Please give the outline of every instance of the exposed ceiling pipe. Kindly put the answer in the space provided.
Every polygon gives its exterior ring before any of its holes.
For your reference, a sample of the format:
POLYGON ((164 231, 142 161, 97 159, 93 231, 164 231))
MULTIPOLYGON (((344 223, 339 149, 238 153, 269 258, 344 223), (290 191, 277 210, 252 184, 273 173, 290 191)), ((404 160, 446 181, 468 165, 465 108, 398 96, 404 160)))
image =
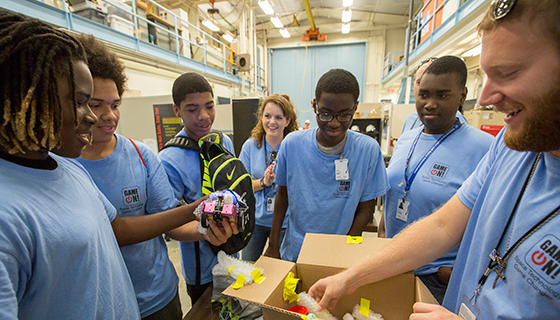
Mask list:
POLYGON ((312 33, 313 32, 316 30, 315 24, 310 5, 309 0, 302 0, 304 5, 307 16, 310 23, 312 33))

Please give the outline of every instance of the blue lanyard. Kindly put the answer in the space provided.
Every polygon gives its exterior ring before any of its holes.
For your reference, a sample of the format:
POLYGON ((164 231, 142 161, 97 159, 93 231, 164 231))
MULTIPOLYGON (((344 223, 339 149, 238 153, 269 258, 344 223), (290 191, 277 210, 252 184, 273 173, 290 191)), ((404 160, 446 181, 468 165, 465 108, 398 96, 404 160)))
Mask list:
POLYGON ((461 124, 459 120, 457 120, 454 126, 443 135, 438 140, 427 152, 417 165, 412 174, 409 181, 407 175, 407 171, 411 157, 413 153, 417 143, 423 130, 421 130, 414 140, 406 160, 404 173, 405 181, 405 191, 403 199, 403 203, 406 199, 407 194, 409 191, 412 183, 420 169, 427 160, 431 155, 441 144, 445 139, 460 128, 461 124))

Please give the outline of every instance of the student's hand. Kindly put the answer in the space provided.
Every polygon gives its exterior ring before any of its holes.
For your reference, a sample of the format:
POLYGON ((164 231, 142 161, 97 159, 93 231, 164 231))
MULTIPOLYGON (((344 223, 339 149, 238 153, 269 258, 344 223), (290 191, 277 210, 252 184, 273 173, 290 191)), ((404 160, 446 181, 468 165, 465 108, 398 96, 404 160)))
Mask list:
POLYGON ((204 235, 205 239, 213 245, 215 246, 219 246, 223 244, 233 235, 238 233, 237 224, 234 222, 230 222, 227 218, 223 218, 222 225, 223 229, 217 226, 213 220, 207 220, 208 225, 207 234, 204 235))
POLYGON ((412 320, 436 319, 443 320, 461 320, 462 318, 458 316, 441 306, 440 305, 417 302, 413 307, 413 312, 409 319, 412 320))
POLYGON ((269 245, 267 249, 264 254, 264 256, 270 257, 272 258, 281 259, 279 248, 274 248, 269 245))
POLYGON ((275 176, 275 175, 273 171, 274 163, 272 163, 266 168, 263 179, 263 183, 267 186, 271 186, 274 180, 275 176))
POLYGON ((343 272, 326 278, 321 279, 314 284, 308 291, 309 295, 319 303, 318 310, 328 309, 331 310, 335 307, 339 299, 344 295, 353 293, 358 288, 351 288, 347 283, 346 273, 343 272))

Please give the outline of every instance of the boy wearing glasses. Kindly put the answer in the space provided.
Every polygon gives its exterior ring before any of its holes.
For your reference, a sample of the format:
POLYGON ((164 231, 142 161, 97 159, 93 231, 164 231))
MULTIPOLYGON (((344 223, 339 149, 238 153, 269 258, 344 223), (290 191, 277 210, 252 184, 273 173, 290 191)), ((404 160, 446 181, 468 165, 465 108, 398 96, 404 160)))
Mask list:
POLYGON ((320 301, 322 307, 333 307, 341 296, 365 284, 378 281, 418 267, 444 254, 457 244, 461 243, 443 306, 420 303, 414 305, 412 319, 558 319, 560 307, 559 247, 560 209, 560 81, 560 50, 558 46, 560 35, 560 2, 556 0, 499 0, 492 3, 478 27, 482 37, 481 67, 488 76, 479 101, 481 105, 493 105, 498 111, 506 113, 506 126, 495 139, 490 149, 471 176, 465 181, 455 196, 439 210, 407 228, 382 250, 363 259, 354 266, 335 276, 323 279, 310 288, 309 294, 320 301))
POLYGON ((280 148, 275 170, 278 189, 275 202, 269 246, 265 255, 296 262, 306 233, 344 234, 360 236, 373 212, 375 199, 388 191, 388 185, 383 158, 378 143, 368 136, 348 130, 358 105, 359 85, 353 74, 343 69, 333 69, 324 74, 318 81, 313 102, 318 128, 294 132, 286 136, 280 148), (285 236, 280 249, 279 244, 280 231, 289 205, 290 211, 285 236))

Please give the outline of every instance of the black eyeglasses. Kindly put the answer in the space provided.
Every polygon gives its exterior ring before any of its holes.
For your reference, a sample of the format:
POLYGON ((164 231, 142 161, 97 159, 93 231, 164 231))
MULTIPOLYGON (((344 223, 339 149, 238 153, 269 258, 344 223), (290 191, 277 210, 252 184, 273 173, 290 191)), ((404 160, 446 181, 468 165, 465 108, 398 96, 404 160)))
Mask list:
POLYGON ((353 113, 351 114, 339 114, 335 115, 330 113, 316 113, 320 121, 324 122, 328 122, 332 121, 335 117, 340 122, 346 122, 351 121, 353 117, 353 113))
POLYGON ((493 11, 493 15, 494 19, 498 20, 503 18, 508 14, 509 14, 517 1, 518 0, 493 0, 492 4, 494 5, 493 11))

